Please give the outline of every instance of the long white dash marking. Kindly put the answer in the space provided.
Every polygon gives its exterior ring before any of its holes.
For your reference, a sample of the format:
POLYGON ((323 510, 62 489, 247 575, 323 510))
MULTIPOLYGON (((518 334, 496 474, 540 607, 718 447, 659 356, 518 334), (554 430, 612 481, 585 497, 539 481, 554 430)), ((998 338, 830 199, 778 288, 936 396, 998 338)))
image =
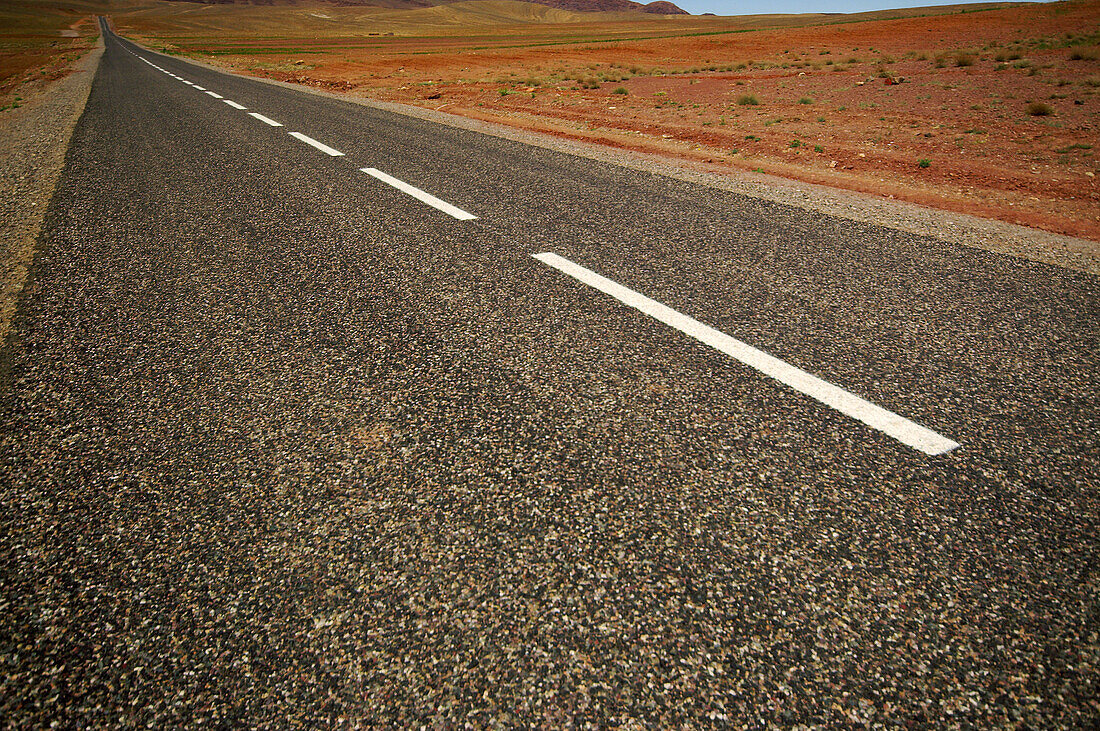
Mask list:
POLYGON ((255 112, 249 112, 249 115, 271 126, 276 127, 282 127, 282 124, 263 115, 255 112))
POLYGON ((553 253, 538 253, 533 257, 649 316, 698 340, 776 380, 837 410, 913 448, 930 455, 939 455, 960 447, 958 443, 905 418, 877 406, 842 388, 838 387, 647 297, 553 253))
POLYGON ((215 92, 211 91, 206 91, 205 93, 217 99, 221 99, 224 97, 223 96, 215 92))
POLYGON ((404 182, 374 168, 360 168, 361 171, 423 202, 460 220, 476 220, 476 216, 404 182))
POLYGON ((343 156, 343 153, 316 140, 304 134, 297 132, 288 132, 291 136, 331 156, 343 156))
POLYGON ((228 99, 223 99, 223 102, 232 107, 239 110, 244 110, 248 108, 232 100, 228 99))
POLYGON ((196 84, 194 87, 197 90, 202 91, 206 91, 206 89, 196 84))
POLYGON ((188 85, 195 86, 193 83, 187 80, 180 78, 179 80, 188 85))

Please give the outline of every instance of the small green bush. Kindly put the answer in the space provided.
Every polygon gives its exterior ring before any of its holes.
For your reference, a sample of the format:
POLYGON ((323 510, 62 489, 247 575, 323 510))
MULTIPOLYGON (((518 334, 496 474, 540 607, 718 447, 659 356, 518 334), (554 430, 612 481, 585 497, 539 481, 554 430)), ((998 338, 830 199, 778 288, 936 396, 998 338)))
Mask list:
POLYGON ((955 65, 958 67, 968 67, 973 66, 976 60, 974 56, 969 54, 958 54, 955 58, 955 65))
POLYGON ((1053 109, 1048 104, 1041 102, 1032 102, 1027 105, 1027 111, 1030 116, 1048 116, 1053 114, 1053 109))
POLYGON ((612 93, 622 95, 626 95, 630 92, 623 86, 620 86, 614 89, 612 93))
POLYGON ((760 104, 759 98, 753 94, 743 94, 737 98, 737 104, 743 106, 754 106, 760 104))
POLYGON ((808 105, 813 104, 813 100, 807 97, 803 97, 799 99, 799 104, 808 105))
POLYGON ((918 161, 918 167, 923 169, 929 167, 932 162, 928 159, 923 158, 918 161))

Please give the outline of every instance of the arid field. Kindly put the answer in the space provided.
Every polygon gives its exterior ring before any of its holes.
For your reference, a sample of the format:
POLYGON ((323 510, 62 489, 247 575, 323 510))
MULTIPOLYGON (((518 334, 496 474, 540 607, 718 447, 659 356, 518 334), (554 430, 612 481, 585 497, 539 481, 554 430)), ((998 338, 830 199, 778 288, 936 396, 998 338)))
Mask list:
POLYGON ((158 49, 249 73, 380 100, 396 101, 614 146, 675 156, 697 165, 758 171, 982 215, 1092 239, 1100 239, 1100 163, 1095 156, 1100 142, 1100 2, 1094 0, 1040 4, 942 7, 852 15, 710 17, 570 12, 503 0, 482 0, 414 10, 310 4, 267 7, 130 1, 104 4, 118 31, 158 49))
POLYGON ((76 60, 91 49, 99 32, 94 22, 95 3, 81 2, 42 3, 25 0, 3 0, 0 4, 0 112, 18 108, 24 96, 43 88, 53 81, 67 74, 76 60))

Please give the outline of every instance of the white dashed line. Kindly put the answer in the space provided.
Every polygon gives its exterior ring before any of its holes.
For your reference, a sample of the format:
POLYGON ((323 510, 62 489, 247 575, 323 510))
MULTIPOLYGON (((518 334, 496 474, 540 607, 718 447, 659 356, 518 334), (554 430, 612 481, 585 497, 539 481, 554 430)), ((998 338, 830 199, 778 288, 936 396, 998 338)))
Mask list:
POLYGON ((221 99, 224 97, 223 96, 215 92, 211 91, 206 91, 205 93, 217 99, 221 99))
POLYGON ((282 124, 267 117, 261 114, 254 112, 249 112, 249 115, 271 126, 276 127, 282 127, 282 124))
POLYGON ((246 107, 232 100, 227 99, 223 99, 224 103, 236 109, 241 110, 246 110, 246 107))
POLYGON ((400 180, 392 177, 374 168, 360 168, 361 171, 423 202, 460 220, 474 220, 478 217, 473 215, 400 180))
POLYGON ((290 132, 289 134, 299 140, 331 156, 343 156, 343 153, 320 142, 304 134, 297 132, 290 132))
POLYGON ((206 89, 196 84, 194 87, 197 90, 202 91, 206 91, 206 89))
POLYGON ((749 345, 553 253, 541 253, 532 255, 540 261, 590 286, 651 317, 696 339, 776 380, 837 410, 915 449, 932 456, 946 453, 960 446, 954 441, 867 401, 844 389, 829 383, 749 345))

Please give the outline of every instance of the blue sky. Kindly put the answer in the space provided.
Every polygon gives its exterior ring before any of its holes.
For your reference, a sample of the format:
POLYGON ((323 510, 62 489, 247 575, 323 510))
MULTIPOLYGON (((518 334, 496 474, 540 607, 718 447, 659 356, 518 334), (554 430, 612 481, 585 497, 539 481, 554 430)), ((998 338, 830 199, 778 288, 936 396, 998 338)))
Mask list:
POLYGON ((672 0, 676 5, 693 14, 709 12, 719 15, 744 15, 768 13, 853 12, 896 8, 938 5, 960 4, 966 0, 914 0, 910 2, 891 0, 672 0))

